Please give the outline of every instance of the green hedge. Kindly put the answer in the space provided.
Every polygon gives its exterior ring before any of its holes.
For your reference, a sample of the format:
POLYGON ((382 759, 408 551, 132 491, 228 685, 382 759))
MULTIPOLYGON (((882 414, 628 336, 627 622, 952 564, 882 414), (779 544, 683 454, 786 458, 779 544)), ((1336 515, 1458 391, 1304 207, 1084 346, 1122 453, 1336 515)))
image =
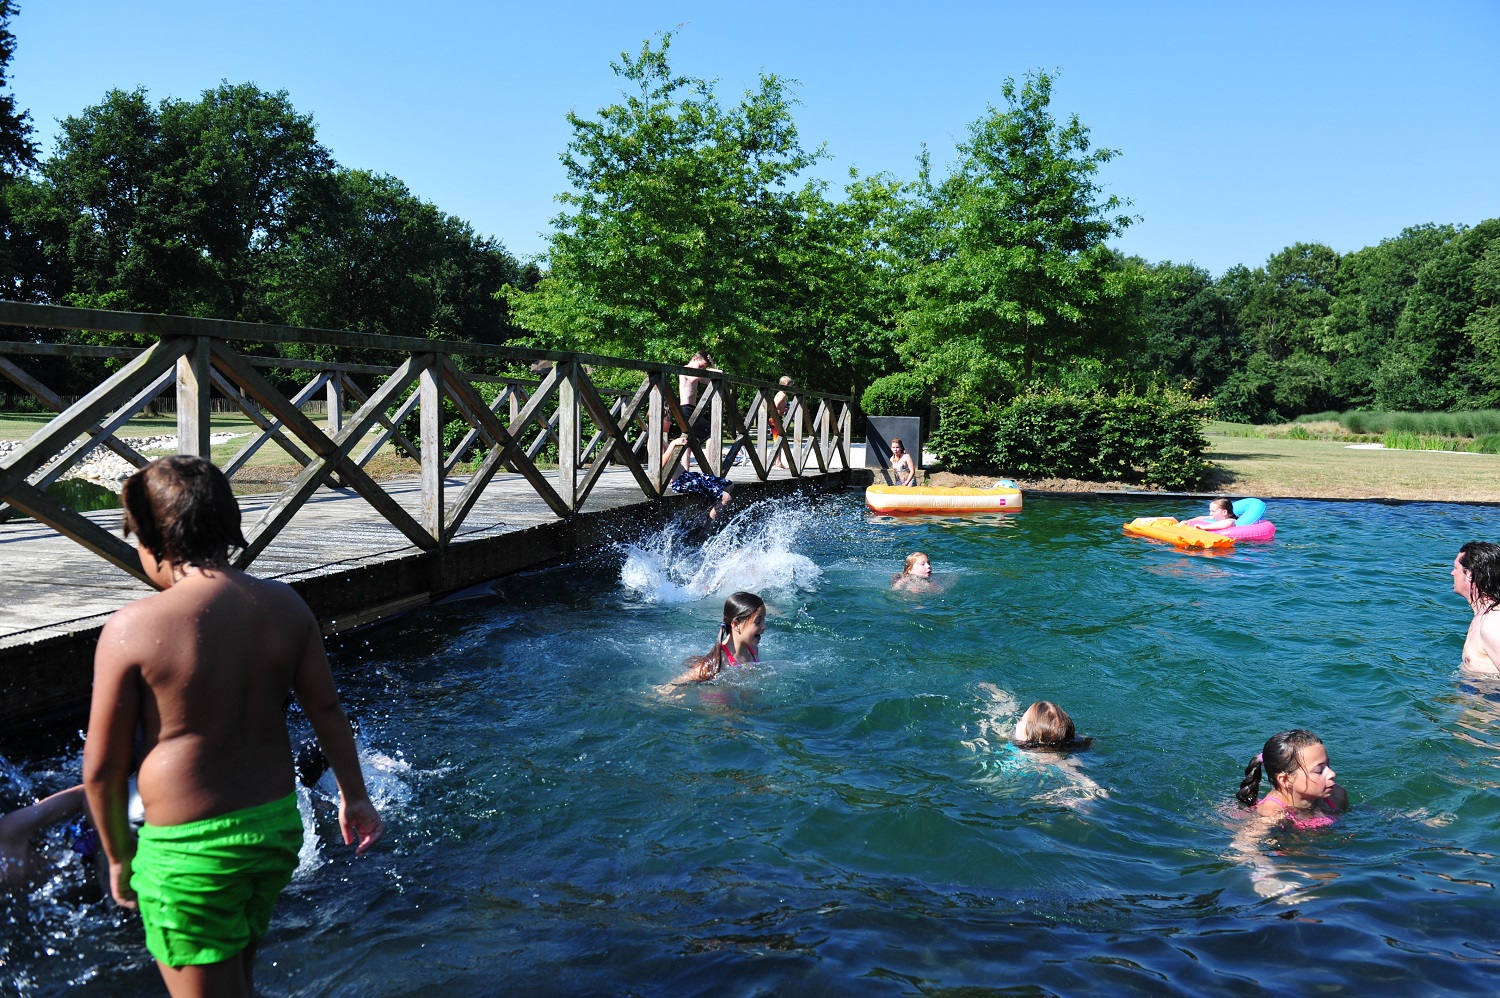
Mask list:
POLYGON ((1127 481, 1169 488, 1196 486, 1206 473, 1204 426, 1211 412, 1211 403, 1174 390, 1153 388, 1146 391, 1082 395, 1053 390, 1025 393, 1000 406, 968 393, 958 393, 939 401, 941 422, 928 443, 947 467, 960 471, 993 471, 1024 477, 1063 477, 1102 481, 1127 481))
POLYGON ((925 382, 912 373, 898 372, 875 379, 861 396, 861 407, 864 414, 880 416, 925 416, 929 400, 929 389, 925 382))

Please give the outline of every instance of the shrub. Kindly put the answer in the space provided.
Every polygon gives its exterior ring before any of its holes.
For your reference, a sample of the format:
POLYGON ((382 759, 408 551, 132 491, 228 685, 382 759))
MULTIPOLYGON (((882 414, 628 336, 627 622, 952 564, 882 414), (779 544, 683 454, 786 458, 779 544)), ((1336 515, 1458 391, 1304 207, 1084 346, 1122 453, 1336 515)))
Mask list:
POLYGON ((986 470, 993 464, 993 447, 997 435, 996 412, 993 405, 970 389, 962 388, 938 402, 940 418, 939 424, 929 437, 927 444, 947 468, 959 471, 986 470))
POLYGON ((861 410, 867 414, 887 416, 925 416, 929 403, 929 389, 925 382, 917 376, 908 372, 897 372, 877 379, 866 389, 861 398, 861 410))
POLYGON ((1073 477, 1107 481, 1136 481, 1168 488, 1180 488, 1199 483, 1207 470, 1203 429, 1212 404, 1179 391, 1154 388, 1142 393, 1075 395, 1056 390, 1029 392, 998 408, 973 395, 956 393, 940 402, 943 419, 931 443, 945 464, 956 469, 996 469, 1026 477, 1073 477))

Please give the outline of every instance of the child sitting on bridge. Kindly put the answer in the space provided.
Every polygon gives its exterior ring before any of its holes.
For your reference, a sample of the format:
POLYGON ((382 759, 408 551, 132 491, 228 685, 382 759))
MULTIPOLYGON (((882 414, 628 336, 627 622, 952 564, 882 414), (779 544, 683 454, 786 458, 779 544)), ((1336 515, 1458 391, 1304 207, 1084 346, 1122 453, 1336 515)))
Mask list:
POLYGON ((229 566, 229 547, 244 545, 238 508, 224 474, 202 457, 176 456, 154 460, 124 483, 124 533, 135 536, 142 569, 162 591, 123 607, 106 622, 97 645, 93 697, 84 758, 84 787, 109 864, 111 892, 121 906, 140 907, 148 946, 172 994, 252 995, 253 959, 280 891, 296 868, 304 834, 294 788, 294 763, 282 705, 293 691, 327 754, 339 786, 342 836, 362 853, 381 838, 384 826, 368 797, 349 725, 339 704, 316 618, 298 595, 283 583, 257 580, 229 566), (137 725, 143 734, 138 783, 146 819, 137 844, 128 831, 127 781, 137 725))

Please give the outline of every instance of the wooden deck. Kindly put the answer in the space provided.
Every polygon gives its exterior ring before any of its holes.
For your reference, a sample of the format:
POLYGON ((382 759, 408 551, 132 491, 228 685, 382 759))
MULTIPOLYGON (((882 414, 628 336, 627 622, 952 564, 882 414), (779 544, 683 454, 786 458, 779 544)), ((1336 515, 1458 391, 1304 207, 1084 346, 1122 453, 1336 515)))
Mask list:
MULTIPOLYGON (((673 496, 649 502, 628 470, 606 469, 582 511, 566 519, 559 518, 520 474, 499 474, 489 483, 460 532, 441 554, 420 550, 351 489, 323 489, 311 497, 253 565, 255 575, 287 581, 304 595, 330 634, 419 606, 437 596, 651 529, 702 500, 673 496)), ((107 616, 124 604, 152 592, 147 585, 34 519, 0 523, 0 718, 4 723, 77 710, 87 699, 94 639, 107 616)), ((748 467, 731 469, 741 507, 754 499, 806 490, 825 491, 863 480, 859 471, 795 478, 781 471, 762 483, 748 467)), ((415 516, 421 511, 421 482, 414 480, 385 483, 386 492, 415 516)), ((276 496, 241 497, 245 523, 253 522, 276 496)), ((91 521, 119 535, 120 510, 86 514, 91 521)), ((450 478, 444 491, 456 496, 464 482, 450 478)))

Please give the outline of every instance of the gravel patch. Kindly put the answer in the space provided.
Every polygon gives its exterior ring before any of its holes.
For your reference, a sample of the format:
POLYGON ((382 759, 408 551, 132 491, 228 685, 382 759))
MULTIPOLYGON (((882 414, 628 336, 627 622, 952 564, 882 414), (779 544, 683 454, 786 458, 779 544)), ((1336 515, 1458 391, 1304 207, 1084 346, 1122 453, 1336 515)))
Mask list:
MULTIPOLYGON (((62 475, 61 480, 82 479, 109 489, 117 494, 121 491, 124 481, 138 469, 123 458, 100 445, 88 452, 62 475)), ((147 457, 177 452, 178 439, 175 434, 141 437, 122 437, 121 441, 147 457)), ((210 436, 211 443, 216 445, 249 434, 245 433, 215 433, 210 436)), ((21 449, 22 441, 0 441, 0 461, 10 452, 21 449)))

